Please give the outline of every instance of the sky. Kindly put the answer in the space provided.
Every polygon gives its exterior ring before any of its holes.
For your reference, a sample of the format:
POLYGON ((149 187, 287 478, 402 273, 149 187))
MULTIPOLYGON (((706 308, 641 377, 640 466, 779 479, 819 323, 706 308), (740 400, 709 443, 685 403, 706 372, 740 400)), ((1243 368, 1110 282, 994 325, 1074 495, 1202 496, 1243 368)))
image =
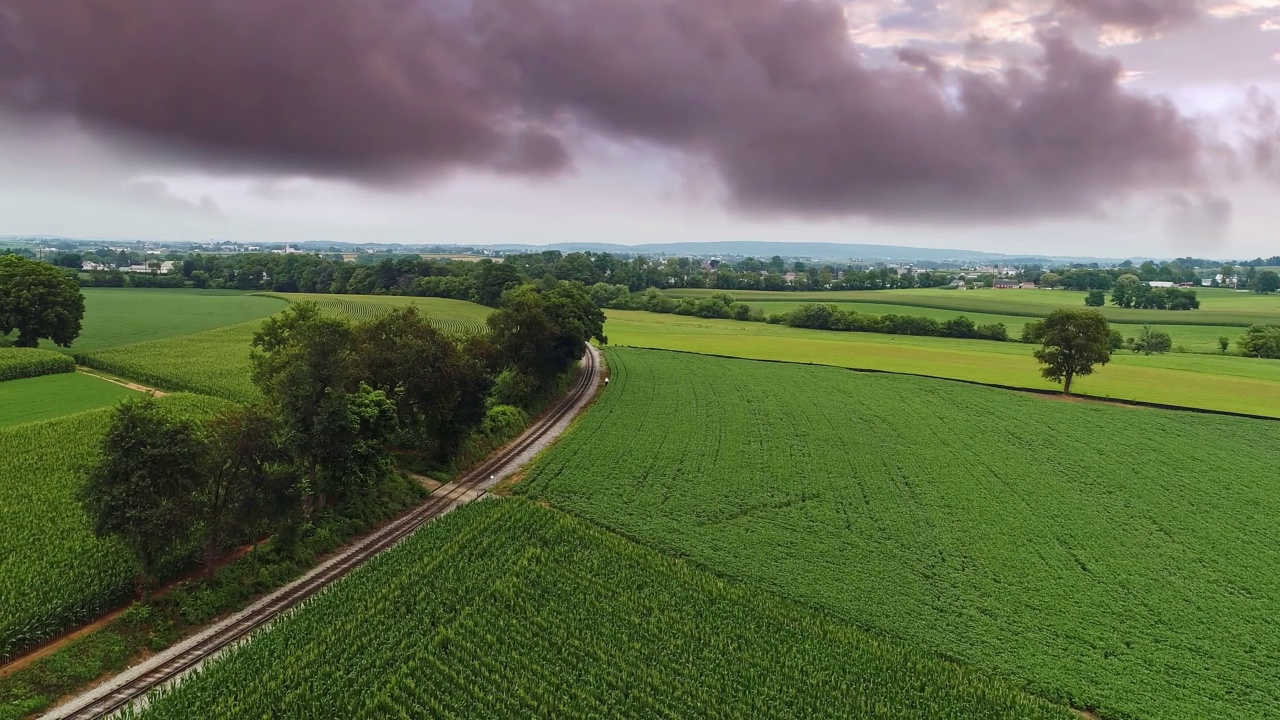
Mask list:
POLYGON ((1271 230, 1280 220, 1280 0, 516 0, 207 0, 195 4, 160 0, 0 0, 0 235, 39 234, 160 240, 323 241, 470 244, 579 242, 640 243, 733 240, 856 242, 1058 255, 1244 258, 1280 254, 1271 230))

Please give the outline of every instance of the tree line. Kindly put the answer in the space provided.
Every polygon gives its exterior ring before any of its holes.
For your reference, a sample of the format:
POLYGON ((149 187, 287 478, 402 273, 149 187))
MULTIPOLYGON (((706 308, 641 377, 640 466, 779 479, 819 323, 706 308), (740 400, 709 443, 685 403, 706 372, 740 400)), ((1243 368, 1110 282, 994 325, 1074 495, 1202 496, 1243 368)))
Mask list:
POLYGON ((519 432, 538 409, 558 393, 591 338, 604 342, 604 317, 579 284, 552 282, 517 286, 503 294, 484 334, 447 334, 436 329, 411 306, 359 324, 323 314, 313 303, 297 303, 265 321, 252 340, 252 378, 264 396, 262 402, 230 408, 201 423, 171 414, 151 396, 118 405, 103 441, 100 460, 90 471, 80 497, 99 535, 117 538, 137 559, 141 592, 152 585, 161 567, 183 554, 199 554, 208 569, 229 543, 250 542, 272 533, 288 538, 329 507, 365 497, 391 476, 393 458, 416 467, 449 468, 466 465, 519 432))

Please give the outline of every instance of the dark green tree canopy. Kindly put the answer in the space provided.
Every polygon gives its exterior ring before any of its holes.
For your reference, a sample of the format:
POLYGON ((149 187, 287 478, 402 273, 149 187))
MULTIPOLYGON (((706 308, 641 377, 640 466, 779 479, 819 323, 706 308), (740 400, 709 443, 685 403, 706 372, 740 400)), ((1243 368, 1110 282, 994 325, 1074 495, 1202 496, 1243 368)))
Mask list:
POLYGON ((60 346, 69 347, 79 334, 84 313, 84 299, 77 282, 56 266, 14 255, 0 256, 0 335, 6 336, 16 330, 18 334, 16 344, 20 347, 36 347, 41 339, 48 339, 60 346))
POLYGON ((1064 384, 1064 394, 1069 394, 1073 379, 1077 376, 1092 374, 1095 365, 1104 365, 1110 360, 1111 330, 1105 317, 1097 310, 1060 309, 1050 314, 1043 320, 1028 324, 1024 332, 1031 341, 1041 343, 1042 347, 1034 351, 1033 356, 1044 365, 1041 372, 1045 379, 1064 384))

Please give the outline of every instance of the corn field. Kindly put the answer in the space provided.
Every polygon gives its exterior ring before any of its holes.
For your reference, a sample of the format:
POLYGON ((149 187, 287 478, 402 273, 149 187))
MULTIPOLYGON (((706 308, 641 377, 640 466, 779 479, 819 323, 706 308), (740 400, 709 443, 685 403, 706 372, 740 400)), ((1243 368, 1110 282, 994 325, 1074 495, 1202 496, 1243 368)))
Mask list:
MULTIPOLYGON (((135 573, 131 557, 117 543, 96 538, 76 495, 88 467, 96 458, 112 411, 104 408, 52 420, 0 428, 0 496, 4 502, 4 532, 0 534, 0 662, 29 647, 118 606, 132 592, 135 573)), ((190 395, 172 395, 159 401, 173 413, 210 415, 222 404, 218 400, 190 395)))
POLYGON ((794 599, 828 609, 873 630, 1080 707, 1096 709, 1102 718, 1229 720, 1280 716, 1280 528, 1275 449, 1280 426, 1273 421, 1060 401, 949 381, 614 347, 606 351, 613 382, 576 428, 548 451, 519 488, 631 537, 674 551, 729 577, 776 588, 794 599))
POLYGON ((908 720, 1071 719, 1066 711, 959 668, 869 636, 833 618, 715 576, 558 512, 521 500, 493 500, 469 505, 430 525, 393 550, 378 557, 249 642, 210 663, 140 713, 143 718, 507 718, 700 717, 745 718, 825 717, 908 720))
POLYGON ((34 377, 52 374, 74 372, 75 364, 71 357, 55 351, 32 348, 0 348, 0 381, 34 377))
POLYGON ((341 296, 327 295, 315 300, 322 313, 345 318, 358 322, 376 319, 399 307, 416 307, 429 324, 443 332, 456 334, 481 333, 487 329, 483 319, 489 309, 469 303, 433 298, 419 298, 399 296, 341 296), (455 306, 470 306, 460 311, 455 306), (446 307, 441 303, 450 303, 446 307), (479 312, 471 308, 478 308, 479 312))

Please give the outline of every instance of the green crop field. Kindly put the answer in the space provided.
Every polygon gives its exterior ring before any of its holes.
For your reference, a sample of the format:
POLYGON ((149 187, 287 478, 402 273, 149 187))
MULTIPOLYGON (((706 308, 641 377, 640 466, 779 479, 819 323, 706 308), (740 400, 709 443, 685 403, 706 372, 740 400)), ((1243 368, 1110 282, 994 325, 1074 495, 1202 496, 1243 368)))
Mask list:
POLYGON ((143 718, 339 717, 528 718, 847 718, 921 720, 1070 719, 1072 714, 963 669, 868 636, 847 623, 751 587, 724 580, 560 513, 518 499, 479 502, 450 514, 360 568, 300 610, 280 620, 255 639, 207 665, 140 713, 143 718))
MULTIPOLYGON (((1037 317, 984 313, 918 306, 839 301, 832 303, 845 310, 867 315, 899 314, 927 317, 943 321, 963 315, 978 324, 1004 323, 1008 328, 1010 337, 1017 340, 1025 323, 1037 321, 1037 317)), ((1166 332, 1171 336, 1174 346, 1180 346, 1189 352, 1220 354, 1218 338, 1225 336, 1232 341, 1231 352, 1235 350, 1235 341, 1244 334, 1245 328, 1235 326, 1170 324, 1148 323, 1154 328, 1166 332)), ((769 315, 789 312, 802 305, 821 301, 772 301, 746 300, 749 305, 769 315)), ((1127 338, 1136 337, 1143 325, 1116 323, 1110 324, 1127 338)), ((1280 315, 1275 321, 1280 322, 1280 315)))
MULTIPOLYGON (((1086 293, 1062 290, 1018 290, 1008 289, 950 290, 929 288, 893 290, 821 292, 732 291, 732 295, 738 300, 746 302, 831 302, 929 307, 966 312, 1042 317, 1055 309, 1083 307, 1086 293)), ((1196 288, 1201 304, 1200 310, 1181 311, 1125 309, 1108 305, 1099 309, 1113 322, 1139 325, 1144 323, 1166 325, 1178 324, 1247 326, 1253 324, 1280 324, 1280 295, 1265 295, 1214 288, 1196 288)), ((673 296, 706 296, 718 291, 706 289, 675 289, 666 292, 673 296)))
POLYGON ((75 356, 80 364, 165 390, 193 392, 239 402, 252 402, 261 396, 251 380, 250 343, 261 322, 254 320, 248 322, 195 334, 131 345, 75 356))
MULTIPOLYGON (((611 344, 917 374, 1034 389, 1061 388, 1042 379, 1030 344, 810 330, 757 323, 609 310, 606 331, 611 344)), ((1119 350, 1111 362, 1090 376, 1078 378, 1072 391, 1093 396, 1280 417, 1280 362, 1252 358, 1185 353, 1145 356, 1119 350)))
POLYGON ((572 512, 726 574, 838 613, 857 624, 1083 708, 1097 708, 1101 717, 1232 719, 1280 717, 1280 625, 1280 507, 1274 450, 1279 424, 1268 421, 1090 403, 1073 403, 941 380, 618 348, 606 353, 614 382, 574 430, 544 455, 520 487, 572 512))
MULTIPOLYGON (((55 635, 80 622, 97 616, 130 595, 135 572, 129 554, 115 543, 94 538, 87 517, 75 497, 89 463, 93 461, 112 410, 102 409, 45 421, 0 428, 0 496, 4 502, 5 532, 0 534, 0 661, 18 649, 55 635)), ((218 400, 192 395, 173 395, 161 399, 162 406, 176 413, 207 416, 223 405, 218 400)), ((85 378, 109 387, 105 381, 85 378)))
POLYGON ((439 329, 451 332, 481 332, 485 330, 487 317, 492 312, 491 308, 474 303, 443 298, 392 296, 335 295, 297 293, 279 296, 294 302, 308 301, 317 303, 321 311, 356 321, 370 320, 399 307, 415 307, 439 329))
POLYGON ((86 310, 81 335, 66 352, 85 353, 161 339, 184 336, 265 317, 279 311, 285 305, 279 298, 234 291, 123 288, 83 288, 86 310))
POLYGON ((113 383, 79 373, 60 373, 60 374, 16 380, 0 383, 0 427, 14 425, 53 418, 111 405, 122 398, 139 395, 137 392, 113 383))
POLYGON ((59 373, 69 373, 75 370, 74 362, 63 354, 41 349, 0 347, 0 382, 24 378, 30 378, 59 373))

